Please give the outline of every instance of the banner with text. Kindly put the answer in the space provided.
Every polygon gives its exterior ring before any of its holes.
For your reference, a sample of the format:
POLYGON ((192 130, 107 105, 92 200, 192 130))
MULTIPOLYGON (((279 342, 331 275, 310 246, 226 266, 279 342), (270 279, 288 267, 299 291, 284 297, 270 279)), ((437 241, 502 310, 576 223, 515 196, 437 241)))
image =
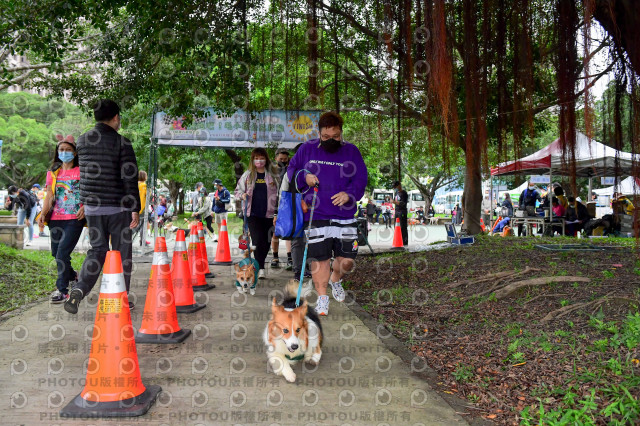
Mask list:
POLYGON ((218 115, 212 108, 208 108, 206 117, 194 118, 191 124, 184 126, 182 118, 171 117, 162 112, 156 113, 154 119, 153 137, 157 139, 159 145, 208 147, 215 148, 239 148, 272 147, 294 148, 298 144, 318 137, 317 123, 320 115, 320 111, 292 111, 276 110, 256 112, 248 112, 240 110, 230 115, 218 115))

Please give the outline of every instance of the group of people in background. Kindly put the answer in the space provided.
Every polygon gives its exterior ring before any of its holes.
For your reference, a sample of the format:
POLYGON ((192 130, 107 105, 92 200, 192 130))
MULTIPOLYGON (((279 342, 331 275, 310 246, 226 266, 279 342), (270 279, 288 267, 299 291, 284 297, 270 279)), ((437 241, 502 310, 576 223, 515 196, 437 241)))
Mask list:
MULTIPOLYGON (((51 252, 58 266, 56 289, 51 296, 51 303, 64 303, 64 309, 71 314, 77 313, 79 304, 93 289, 101 272, 108 250, 118 250, 121 255, 126 289, 129 293, 132 268, 132 243, 134 231, 141 231, 141 217, 150 212, 159 220, 170 218, 176 212, 172 201, 163 196, 147 201, 147 173, 138 169, 136 157, 130 142, 118 133, 121 126, 120 108, 114 101, 104 99, 93 106, 95 127, 75 139, 72 135, 58 137, 52 165, 47 175, 41 203, 34 192, 11 186, 5 208, 16 210, 19 223, 27 222, 30 227, 29 243, 33 237, 33 226, 40 203, 41 210, 38 222, 42 229, 48 225, 51 238, 51 252), (71 264, 71 256, 85 227, 89 228, 90 248, 80 271, 75 271, 71 264)), ((356 202, 363 197, 368 178, 367 168, 358 147, 343 140, 342 129, 343 121, 339 114, 330 111, 321 116, 318 123, 319 138, 299 144, 292 158, 287 149, 278 149, 273 163, 265 148, 253 148, 247 169, 237 181, 235 197, 242 202, 242 216, 247 224, 260 277, 265 278, 265 260, 271 247, 273 253, 272 268, 279 267, 279 239, 274 234, 280 191, 285 180, 302 193, 305 205, 304 224, 309 236, 286 241, 287 269, 293 269, 296 278, 301 278, 303 257, 306 248, 310 268, 306 268, 319 295, 316 310, 321 316, 329 313, 329 288, 335 300, 342 302, 345 296, 341 278, 353 268, 358 249, 358 237, 356 219, 356 202), (313 220, 310 224, 310 210, 314 211, 313 220)), ((213 181, 215 192, 211 195, 202 183, 196 184, 196 192, 191 200, 193 217, 204 222, 208 231, 214 235, 213 220, 219 228, 226 217, 231 195, 220 179, 213 181)), ((392 202, 403 229, 404 245, 408 242, 406 229, 408 196, 399 182, 394 182, 396 192, 392 202)), ((146 229, 141 238, 146 240, 146 229)))
MULTIPOLYGON (((549 187, 554 194, 549 198, 548 190, 543 192, 538 189, 534 183, 528 182, 527 186, 519 196, 517 209, 523 211, 525 216, 534 216, 540 211, 550 210, 552 218, 551 234, 556 233, 562 234, 563 227, 560 221, 565 221, 564 236, 575 236, 580 232, 587 229, 594 218, 580 198, 572 196, 566 196, 565 191, 559 183, 554 183, 549 187)), ((499 216, 503 218, 492 228, 494 233, 502 232, 505 227, 509 226, 516 210, 509 194, 505 193, 504 199, 500 205, 499 216)), ((518 224, 518 235, 522 235, 524 231, 524 224, 518 224)), ((613 202, 623 198, 614 193, 613 202)), ((629 202, 628 204, 633 211, 633 203, 629 202)))

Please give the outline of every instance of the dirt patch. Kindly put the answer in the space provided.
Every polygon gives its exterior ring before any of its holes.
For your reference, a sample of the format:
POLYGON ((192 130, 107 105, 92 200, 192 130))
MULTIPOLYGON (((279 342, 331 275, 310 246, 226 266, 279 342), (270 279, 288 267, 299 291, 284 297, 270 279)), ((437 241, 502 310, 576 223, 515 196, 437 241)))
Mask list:
POLYGON ((423 359, 439 374, 433 387, 446 394, 455 394, 470 402, 469 417, 480 416, 499 424, 537 423, 542 405, 546 421, 575 409, 583 412, 564 418, 571 423, 580 415, 590 417, 597 424, 606 424, 617 419, 623 424, 636 424, 640 411, 618 413, 604 410, 627 393, 614 391, 621 386, 629 391, 628 411, 637 409, 640 395, 639 347, 640 329, 635 331, 633 324, 640 324, 640 318, 629 320, 630 315, 637 315, 640 302, 640 256, 633 246, 605 251, 576 251, 558 252, 536 249, 533 243, 559 243, 558 239, 536 240, 489 238, 479 238, 474 246, 453 248, 425 253, 397 253, 359 258, 356 271, 348 277, 346 285, 362 308, 383 324, 415 354, 423 359))

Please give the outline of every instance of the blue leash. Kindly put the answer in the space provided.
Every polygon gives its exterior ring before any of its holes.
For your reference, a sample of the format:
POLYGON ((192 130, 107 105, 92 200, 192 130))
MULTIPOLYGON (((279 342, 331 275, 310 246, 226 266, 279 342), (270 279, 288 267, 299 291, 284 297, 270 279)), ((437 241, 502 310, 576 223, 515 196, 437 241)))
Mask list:
POLYGON ((300 300, 303 282, 306 265, 307 254, 308 250, 309 241, 309 237, 313 216, 318 189, 318 183, 314 187, 314 192, 311 206, 311 210, 309 223, 306 234, 306 240, 301 272, 298 291, 297 292, 296 302, 296 306, 300 306, 300 300))

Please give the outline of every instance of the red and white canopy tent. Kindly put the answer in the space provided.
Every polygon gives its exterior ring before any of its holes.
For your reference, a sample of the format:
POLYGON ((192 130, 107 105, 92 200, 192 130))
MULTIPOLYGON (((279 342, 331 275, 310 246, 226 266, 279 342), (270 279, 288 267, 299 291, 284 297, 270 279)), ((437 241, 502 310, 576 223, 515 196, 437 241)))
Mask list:
MULTIPOLYGON (((582 177, 631 175, 634 160, 631 153, 622 152, 589 138, 578 131, 576 136, 575 159, 576 177, 582 177)), ((502 163, 491 169, 491 176, 510 175, 536 175, 549 173, 565 176, 571 175, 569 167, 569 158, 563 159, 563 152, 560 138, 553 143, 530 155, 517 160, 502 163)), ((635 162, 640 161, 640 156, 636 155, 635 162)))
MULTIPOLYGON (((575 150, 575 172, 577 177, 586 177, 591 178, 597 176, 603 177, 610 176, 633 175, 633 164, 640 165, 640 155, 622 152, 589 138, 583 134, 577 131, 575 150)), ((571 159, 564 155, 560 138, 535 153, 519 159, 502 163, 491 169, 491 176, 521 175, 536 175, 549 174, 549 182, 551 182, 553 174, 564 176, 571 175, 570 163, 571 159)), ((591 179, 589 185, 589 197, 591 197, 591 179)))

